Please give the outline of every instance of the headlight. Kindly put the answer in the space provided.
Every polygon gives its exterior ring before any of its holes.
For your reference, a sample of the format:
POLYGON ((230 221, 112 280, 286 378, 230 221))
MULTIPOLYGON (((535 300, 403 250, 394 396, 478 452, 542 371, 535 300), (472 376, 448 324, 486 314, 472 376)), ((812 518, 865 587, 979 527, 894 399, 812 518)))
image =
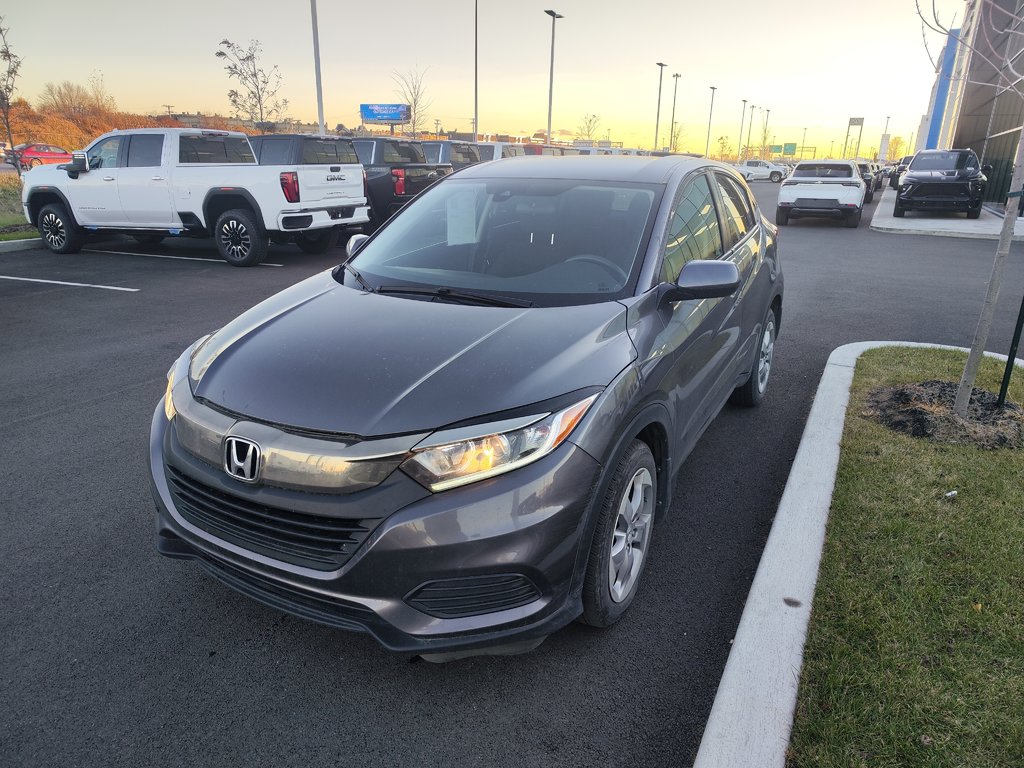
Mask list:
POLYGON ((222 350, 219 349, 214 345, 207 344, 214 334, 208 334, 195 342, 190 350, 189 377, 192 382, 198 382, 209 367, 214 361, 222 350))
POLYGON ((402 464, 401 468, 415 480, 435 493, 495 476, 529 464, 552 452, 568 437, 599 395, 595 394, 559 412, 546 415, 538 415, 537 420, 523 427, 510 431, 487 434, 487 425, 480 426, 480 436, 455 442, 431 445, 414 451, 413 455, 402 464))

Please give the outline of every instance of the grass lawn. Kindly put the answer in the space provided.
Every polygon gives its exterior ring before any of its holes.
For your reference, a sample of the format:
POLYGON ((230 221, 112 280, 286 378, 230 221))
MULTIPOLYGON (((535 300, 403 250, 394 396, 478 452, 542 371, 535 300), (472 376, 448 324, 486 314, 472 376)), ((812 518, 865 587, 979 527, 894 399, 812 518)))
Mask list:
MULTIPOLYGON (((965 361, 964 354, 937 350, 885 348, 867 352, 858 363, 844 432, 840 462, 808 638, 788 762, 789 768, 955 768, 1007 768, 1024 766, 1024 451, 1017 449, 985 450, 967 445, 943 445, 897 433, 864 416, 866 394, 875 387, 937 379, 958 381, 965 361)), ((997 393, 1004 364, 986 359, 976 385, 997 393)), ((1019 404, 1024 400, 1024 370, 1015 370, 1009 398, 1019 404)))

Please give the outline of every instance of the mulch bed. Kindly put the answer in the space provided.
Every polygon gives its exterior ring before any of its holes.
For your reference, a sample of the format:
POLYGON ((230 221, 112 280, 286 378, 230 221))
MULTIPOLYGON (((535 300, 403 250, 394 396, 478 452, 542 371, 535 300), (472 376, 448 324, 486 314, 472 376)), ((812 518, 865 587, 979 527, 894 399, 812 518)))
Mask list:
POLYGON ((21 224, 5 226, 0 227, 0 234, 6 234, 22 232, 29 233, 35 232, 35 228, 26 222, 25 224, 21 224))
POLYGON ((952 412, 958 384, 953 382, 932 380, 919 383, 877 388, 868 394, 868 409, 863 414, 898 432, 943 443, 962 444, 973 444, 986 449, 1011 448, 1024 448, 1024 410, 1010 402, 1001 408, 997 406, 997 396, 989 391, 975 388, 972 393, 967 418, 962 418, 952 412))

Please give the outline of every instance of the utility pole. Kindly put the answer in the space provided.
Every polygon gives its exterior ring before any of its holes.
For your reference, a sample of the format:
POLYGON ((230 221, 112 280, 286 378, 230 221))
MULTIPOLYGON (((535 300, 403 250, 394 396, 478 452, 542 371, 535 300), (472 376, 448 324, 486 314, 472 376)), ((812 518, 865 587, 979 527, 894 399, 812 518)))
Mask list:
POLYGON ((674 84, 673 99, 672 113, 670 133, 670 151, 675 152, 675 127, 676 99, 678 84, 678 79, 682 76, 678 73, 674 73, 672 76, 675 82, 674 84))
POLYGON ((742 162, 743 158, 743 129, 745 120, 747 99, 742 99, 743 105, 741 112, 741 123, 739 133, 739 144, 737 154, 737 162, 742 162))
MULTIPOLYGON (((550 62, 549 85, 548 121, 547 128, 547 144, 551 145, 552 110, 553 94, 553 79, 554 57, 555 35, 555 23, 557 19, 565 17, 553 10, 545 10, 544 13, 550 16, 552 20, 551 33, 551 51, 550 62)), ((474 132, 477 132, 477 127, 474 123, 474 132)))
POLYGON ((440 125, 441 121, 439 119, 435 119, 435 136, 439 138, 440 130, 440 125))
POLYGON ((705 153, 705 157, 708 157, 710 145, 710 138, 714 99, 717 88, 714 86, 710 86, 711 94, 707 137, 705 153))
POLYGON ((660 104, 662 85, 663 72, 667 64, 660 62, 655 63, 659 68, 658 102, 656 112, 656 124, 654 142, 652 149, 656 152, 658 149, 658 144, 660 116, 660 104))
POLYGON ((172 111, 171 113, 172 108, 176 105, 167 104, 163 104, 167 111, 167 114, 170 118, 172 115, 172 111))

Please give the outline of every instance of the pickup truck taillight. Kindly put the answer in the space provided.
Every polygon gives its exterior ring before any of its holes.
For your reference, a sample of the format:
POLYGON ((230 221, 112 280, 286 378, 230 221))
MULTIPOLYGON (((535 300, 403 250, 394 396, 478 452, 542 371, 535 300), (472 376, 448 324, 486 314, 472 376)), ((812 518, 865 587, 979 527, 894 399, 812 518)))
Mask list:
POLYGON ((297 172, 293 171, 280 173, 280 182, 282 190, 286 199, 290 203, 296 203, 300 202, 300 193, 297 172))
POLYGON ((368 190, 368 177, 366 171, 364 167, 362 171, 363 187, 363 192, 365 198, 369 199, 368 190))
POLYGON ((405 180, 405 169, 396 168, 391 171, 392 178, 394 185, 394 193, 397 195, 406 195, 405 180))

